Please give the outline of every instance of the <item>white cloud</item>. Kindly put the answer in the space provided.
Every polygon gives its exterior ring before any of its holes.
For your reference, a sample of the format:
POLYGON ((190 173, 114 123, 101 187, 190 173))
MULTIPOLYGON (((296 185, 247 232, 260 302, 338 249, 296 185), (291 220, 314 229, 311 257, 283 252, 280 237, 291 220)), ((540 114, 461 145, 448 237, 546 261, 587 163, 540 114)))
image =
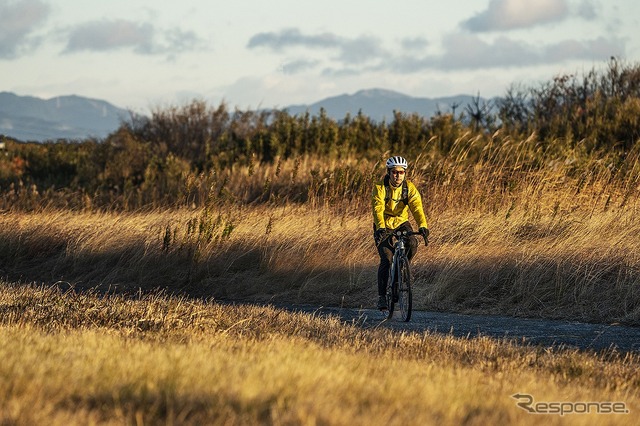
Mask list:
POLYGON ((622 40, 615 38, 606 38, 602 37, 588 40, 579 40, 569 39, 543 45, 514 40, 504 36, 499 37, 492 42, 487 42, 476 36, 470 34, 458 33, 449 35, 443 40, 444 54, 436 56, 435 55, 418 58, 412 55, 407 55, 387 61, 388 66, 395 71, 406 73, 414 73, 426 70, 469 70, 519 68, 561 63, 574 60, 604 61, 613 56, 624 56, 625 46, 622 40))
POLYGON ((117 20, 107 20, 87 22, 79 25, 69 30, 67 45, 64 52, 69 53, 84 51, 90 51, 99 52, 130 48, 137 54, 167 54, 171 57, 179 53, 200 48, 204 43, 194 32, 181 30, 177 28, 158 31, 151 23, 138 23, 131 21, 121 19, 117 20))
POLYGON ((467 20, 462 23, 462 27, 474 32, 482 32, 526 28, 561 21, 565 19, 569 16, 569 7, 566 0, 491 0, 489 4, 488 9, 467 20))
POLYGON ((316 60, 300 59, 295 60, 289 61, 283 64, 281 68, 284 74, 295 74, 315 68, 320 62, 316 60))
POLYGON ((341 37, 331 33, 325 33, 306 35, 296 28, 290 28, 277 32, 267 32, 257 34, 251 37, 247 45, 249 49, 265 47, 277 53, 293 48, 302 48, 307 50, 330 49, 338 52, 334 59, 344 64, 362 64, 377 60, 381 56, 386 53, 381 46, 382 40, 371 36, 361 36, 353 38, 341 37))
POLYGON ((287 48, 298 46, 310 48, 330 48, 340 46, 341 42, 339 38, 333 34, 329 33, 324 33, 313 35, 303 35, 298 28, 289 28, 276 32, 264 32, 256 34, 250 38, 247 47, 251 49, 261 47, 269 48, 274 51, 281 51, 287 48))
MULTIPOLYGON (((506 36, 500 36, 488 41, 478 35, 466 32, 457 32, 444 35, 441 42, 442 54, 421 54, 412 50, 402 49, 407 40, 400 40, 398 47, 384 48, 381 41, 375 38, 362 36, 351 39, 334 35, 330 37, 331 43, 319 43, 317 36, 308 36, 297 30, 288 30, 279 34, 272 33, 258 37, 262 41, 251 44, 254 46, 266 44, 277 54, 300 45, 316 48, 330 46, 338 49, 338 54, 333 57, 320 60, 303 59, 287 63, 282 67, 283 71, 292 74, 319 68, 322 76, 327 77, 342 78, 359 74, 388 71, 406 74, 417 73, 427 70, 458 70, 512 68, 543 65, 574 60, 588 60, 595 61, 606 60, 612 56, 625 55, 625 42, 621 39, 613 37, 601 37, 593 39, 566 39, 544 44, 516 39, 506 36)), ((423 38, 413 42, 418 46, 427 45, 423 38)))
POLYGON ((51 9, 49 5, 39 0, 26 0, 18 2, 6 0, 0 0, 0 59, 12 59, 34 49, 41 43, 42 39, 34 34, 49 16, 51 9))
POLYGON ((112 21, 101 21, 87 22, 77 26, 70 31, 68 42, 66 48, 66 52, 74 52, 87 50, 92 51, 105 51, 119 49, 125 47, 133 47, 140 51, 149 51, 152 49, 154 34, 154 30, 153 26, 147 23, 139 24, 134 22, 123 20, 114 20, 112 21))

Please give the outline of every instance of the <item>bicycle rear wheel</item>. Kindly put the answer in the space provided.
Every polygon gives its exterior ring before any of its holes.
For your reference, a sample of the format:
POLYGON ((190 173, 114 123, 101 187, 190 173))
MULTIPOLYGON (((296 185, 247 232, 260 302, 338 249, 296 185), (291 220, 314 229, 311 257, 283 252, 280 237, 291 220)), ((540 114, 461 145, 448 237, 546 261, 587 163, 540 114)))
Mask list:
POLYGON ((410 320, 412 312, 412 288, 411 290, 412 280, 409 262, 406 257, 400 259, 399 265, 398 282, 398 307, 403 321, 407 322, 410 320))

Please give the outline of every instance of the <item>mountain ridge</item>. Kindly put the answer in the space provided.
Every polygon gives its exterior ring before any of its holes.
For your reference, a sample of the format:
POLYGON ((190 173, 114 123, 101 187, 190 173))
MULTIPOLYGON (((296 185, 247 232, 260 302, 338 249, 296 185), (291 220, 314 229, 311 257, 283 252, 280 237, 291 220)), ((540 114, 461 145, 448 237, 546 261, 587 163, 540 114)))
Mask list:
POLYGON ((377 121, 391 121, 394 117, 394 111, 409 114, 415 113, 422 116, 431 117, 439 113, 453 113, 458 107, 470 104, 475 97, 470 95, 461 95, 433 98, 415 97, 387 89, 372 88, 358 91, 353 94, 345 94, 329 97, 309 105, 293 105, 282 109, 293 115, 299 115, 308 112, 312 115, 318 115, 321 107, 329 117, 338 120, 345 118, 347 113, 353 116, 361 112, 365 115, 377 121))
POLYGON ((118 128, 122 121, 130 116, 130 111, 115 106, 106 101, 74 95, 57 96, 49 99, 44 99, 32 96, 21 96, 10 92, 2 91, 0 95, 0 133, 19 140, 42 142, 48 140, 68 139, 73 140, 91 138, 103 138, 118 128))
MULTIPOLYGON (((131 119, 133 112, 113 105, 107 101, 74 95, 57 96, 49 99, 44 99, 31 96, 21 96, 4 90, 0 95, 0 134, 19 140, 42 142, 52 140, 80 140, 91 138, 101 139, 116 131, 124 121, 131 119)), ((343 94, 326 98, 309 105, 293 105, 277 109, 285 111, 292 115, 302 115, 308 113, 312 115, 319 115, 322 109, 328 117, 338 121, 344 119, 347 115, 356 116, 359 112, 378 122, 393 121, 395 112, 431 117, 440 113, 451 113, 473 102, 477 97, 466 95, 433 98, 415 97, 391 90, 378 88, 362 89, 352 94, 343 94)))

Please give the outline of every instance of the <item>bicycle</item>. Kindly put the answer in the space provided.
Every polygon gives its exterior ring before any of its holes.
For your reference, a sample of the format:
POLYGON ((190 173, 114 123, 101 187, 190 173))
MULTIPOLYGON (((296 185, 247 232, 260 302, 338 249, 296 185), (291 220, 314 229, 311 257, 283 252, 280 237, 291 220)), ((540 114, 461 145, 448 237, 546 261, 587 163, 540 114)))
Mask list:
POLYGON ((392 237, 395 237, 394 251, 387 283, 387 318, 391 319, 394 313, 395 303, 397 303, 399 308, 402 320, 407 323, 410 320, 412 311, 412 279, 409 261, 405 249, 408 237, 416 235, 422 235, 426 247, 428 243, 427 235, 423 235, 419 232, 400 230, 392 232, 392 237))

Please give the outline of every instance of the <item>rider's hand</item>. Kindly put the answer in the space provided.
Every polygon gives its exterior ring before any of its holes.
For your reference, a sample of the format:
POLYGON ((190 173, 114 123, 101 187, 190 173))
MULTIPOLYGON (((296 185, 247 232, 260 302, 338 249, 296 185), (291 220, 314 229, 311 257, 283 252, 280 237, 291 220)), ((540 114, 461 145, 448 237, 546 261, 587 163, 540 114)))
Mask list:
POLYGON ((374 233, 374 238, 376 245, 379 245, 382 240, 385 236, 387 231, 386 228, 378 228, 374 233))
POLYGON ((425 246, 428 242, 429 229, 425 227, 420 227, 419 230, 419 232, 422 236, 425 242, 425 246))

